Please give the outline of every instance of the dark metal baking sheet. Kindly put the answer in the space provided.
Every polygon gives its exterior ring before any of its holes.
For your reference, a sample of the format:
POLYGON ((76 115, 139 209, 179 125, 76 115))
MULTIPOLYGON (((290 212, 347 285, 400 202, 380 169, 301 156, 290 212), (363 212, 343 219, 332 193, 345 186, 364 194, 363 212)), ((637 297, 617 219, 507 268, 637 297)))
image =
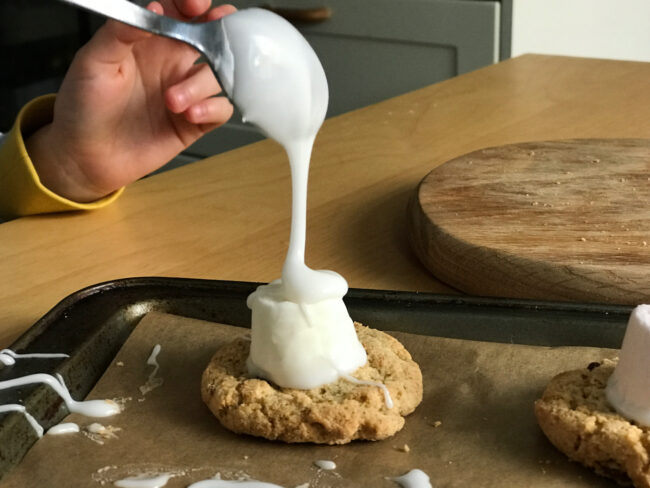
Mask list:
MULTIPOLYGON (((257 283, 167 278, 131 278, 99 284, 79 291, 66 298, 39 320, 10 347, 17 352, 66 352, 71 358, 64 360, 19 361, 15 366, 0 369, 0 381, 36 372, 61 373, 75 398, 81 399, 91 390, 138 322, 148 312, 155 311, 240 326, 250 326, 250 312, 246 306, 246 297, 257 287, 257 283)), ((554 303, 524 300, 449 296, 409 292, 351 289, 345 300, 353 319, 380 329, 473 340, 555 346, 568 345, 607 347, 616 348, 620 346, 631 307, 593 304, 554 303)), ((43 385, 0 391, 0 404, 21 403, 46 428, 58 423, 68 412, 58 396, 43 385)), ((34 432, 22 414, 8 413, 0 417, 0 478, 19 462, 36 439, 34 432)))

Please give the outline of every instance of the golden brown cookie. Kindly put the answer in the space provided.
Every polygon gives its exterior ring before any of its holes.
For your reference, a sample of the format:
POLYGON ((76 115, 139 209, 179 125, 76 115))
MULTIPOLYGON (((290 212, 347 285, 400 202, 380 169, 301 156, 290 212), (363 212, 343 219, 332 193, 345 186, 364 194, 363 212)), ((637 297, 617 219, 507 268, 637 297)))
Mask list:
POLYGON ((621 484, 632 484, 638 488, 642 487, 650 488, 650 428, 639 425, 619 415, 609 404, 606 399, 605 389, 607 382, 615 367, 617 361, 605 360, 601 363, 592 363, 584 369, 565 372, 552 379, 545 391, 542 398, 535 403, 535 413, 541 428, 551 442, 571 459, 579 462, 595 470, 600 475, 612 478, 621 484))
POLYGON ((201 391, 203 400, 223 426, 233 431, 285 442, 307 442, 333 444, 344 444, 356 439, 377 440, 391 436, 403 427, 405 415, 411 413, 422 400, 422 376, 419 367, 399 341, 387 334, 355 323, 357 334, 367 353, 368 362, 351 375, 358 379, 384 383, 388 389, 394 404, 393 408, 387 408, 382 390, 378 387, 354 384, 343 379, 318 388, 303 390, 279 387, 265 380, 253 378, 248 374, 246 366, 250 342, 243 338, 226 345, 216 352, 203 374, 201 391))

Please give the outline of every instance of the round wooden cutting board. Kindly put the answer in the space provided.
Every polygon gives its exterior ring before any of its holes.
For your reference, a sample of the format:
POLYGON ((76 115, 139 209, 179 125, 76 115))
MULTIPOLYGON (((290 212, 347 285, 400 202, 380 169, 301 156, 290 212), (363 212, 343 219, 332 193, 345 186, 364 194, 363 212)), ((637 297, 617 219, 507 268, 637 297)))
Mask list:
POLYGON ((631 304, 650 303, 650 140, 632 139, 594 140, 596 139, 522 143, 485 149, 459 157, 436 168, 423 179, 409 206, 411 242, 420 259, 435 276, 464 292, 474 295, 631 304))

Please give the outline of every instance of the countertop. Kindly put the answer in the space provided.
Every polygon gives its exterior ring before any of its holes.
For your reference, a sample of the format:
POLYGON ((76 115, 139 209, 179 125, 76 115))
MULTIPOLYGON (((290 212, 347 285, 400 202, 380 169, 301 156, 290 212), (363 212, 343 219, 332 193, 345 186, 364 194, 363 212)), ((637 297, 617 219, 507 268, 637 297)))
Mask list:
MULTIPOLYGON (((479 148, 523 141, 577 138, 650 138, 650 63, 642 63, 533 55, 525 55, 394 98, 326 121, 316 141, 311 167, 308 205, 307 264, 316 269, 334 269, 346 277, 351 287, 458 293, 429 275, 410 249, 406 229, 406 203, 419 182, 431 169, 450 159, 479 148)), ((289 165, 281 148, 272 141, 264 141, 133 183, 116 203, 100 211, 28 217, 0 224, 0 347, 6 346, 64 297, 93 283, 134 276, 161 276, 265 282, 279 277, 289 238, 290 208, 289 165)))

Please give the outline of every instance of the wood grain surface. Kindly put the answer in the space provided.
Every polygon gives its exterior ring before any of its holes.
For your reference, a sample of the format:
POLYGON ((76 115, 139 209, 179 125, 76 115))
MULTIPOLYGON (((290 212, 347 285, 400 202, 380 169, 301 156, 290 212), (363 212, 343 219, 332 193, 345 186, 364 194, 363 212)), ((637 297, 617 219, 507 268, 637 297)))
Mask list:
MULTIPOLYGON (((650 138, 649 63, 526 55, 327 120, 316 139, 310 174, 308 205, 307 263, 314 268, 338 270, 352 287, 457 293, 428 272, 413 253, 408 240, 406 210, 408 199, 424 176, 439 165, 461 155, 482 148, 525 141, 576 138, 650 138)), ((263 141, 133 183, 115 204, 95 212, 28 217, 0 224, 0 348, 7 345, 64 297, 84 287, 104 281, 135 276, 163 276, 254 281, 268 281, 279 277, 289 238, 289 166, 284 152, 272 141, 263 141)))
POLYGON ((459 157, 436 168, 423 179, 410 205, 412 243, 419 257, 436 277, 469 294, 633 304, 650 302, 650 139, 590 139, 521 143, 484 149, 459 157))

